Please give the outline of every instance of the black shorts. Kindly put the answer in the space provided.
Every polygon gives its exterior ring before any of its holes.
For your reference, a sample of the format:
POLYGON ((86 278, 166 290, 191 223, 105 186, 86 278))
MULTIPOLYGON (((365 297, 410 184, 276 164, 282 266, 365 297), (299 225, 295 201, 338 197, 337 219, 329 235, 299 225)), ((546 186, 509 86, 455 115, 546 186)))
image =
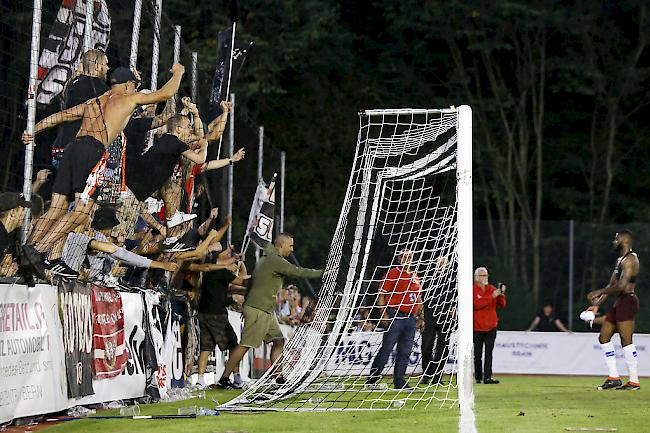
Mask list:
POLYGON ((233 329, 228 320, 228 315, 215 315, 199 313, 198 315, 200 332, 200 350, 212 352, 217 345, 221 351, 230 350, 238 345, 237 337, 233 329))
POLYGON ((105 147, 100 141, 90 136, 83 136, 75 139, 66 146, 65 151, 61 160, 57 174, 52 187, 53 193, 61 194, 66 196, 70 199, 74 199, 75 194, 83 192, 88 176, 101 159, 105 152, 105 147))

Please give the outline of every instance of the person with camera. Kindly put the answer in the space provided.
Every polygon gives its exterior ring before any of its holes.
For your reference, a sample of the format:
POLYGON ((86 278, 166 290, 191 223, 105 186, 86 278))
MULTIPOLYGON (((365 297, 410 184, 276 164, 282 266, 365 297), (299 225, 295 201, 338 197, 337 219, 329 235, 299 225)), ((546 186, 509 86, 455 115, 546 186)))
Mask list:
POLYGON ((473 334, 474 346, 474 350, 475 378, 477 383, 492 384, 497 384, 500 382, 492 378, 492 354, 495 342, 497 332, 498 318, 496 310, 497 307, 502 308, 506 307, 506 284, 498 283, 498 288, 493 285, 489 284, 489 277, 488 270, 484 267, 479 267, 474 272, 473 298, 474 318, 474 330, 473 334), (485 358, 483 363, 483 349, 485 346, 485 358))

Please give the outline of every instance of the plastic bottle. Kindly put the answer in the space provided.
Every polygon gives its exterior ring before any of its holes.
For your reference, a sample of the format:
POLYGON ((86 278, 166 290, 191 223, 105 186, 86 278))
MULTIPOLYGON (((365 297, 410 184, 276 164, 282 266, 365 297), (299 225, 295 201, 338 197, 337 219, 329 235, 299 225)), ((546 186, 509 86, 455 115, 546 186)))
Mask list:
POLYGON ((220 414, 219 412, 213 409, 205 408, 206 407, 202 407, 198 410, 197 415, 198 416, 219 416, 220 414))

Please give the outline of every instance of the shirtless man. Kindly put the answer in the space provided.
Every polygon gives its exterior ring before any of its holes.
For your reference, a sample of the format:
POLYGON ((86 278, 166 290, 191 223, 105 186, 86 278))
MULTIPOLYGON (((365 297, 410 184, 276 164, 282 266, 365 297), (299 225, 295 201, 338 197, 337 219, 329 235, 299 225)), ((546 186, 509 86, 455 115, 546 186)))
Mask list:
POLYGON ((601 327, 599 338, 609 372, 609 378, 597 389, 602 390, 606 389, 639 390, 640 386, 637 369, 637 352, 632 340, 634 331, 634 318, 639 309, 639 300, 634 292, 639 271, 639 260, 636 253, 632 249, 632 233, 625 229, 616 233, 613 244, 620 254, 613 273, 608 284, 605 288, 592 291, 586 296, 592 304, 592 310, 597 309, 609 295, 617 295, 614 304, 607 313, 601 327), (611 339, 615 332, 619 333, 620 339, 629 373, 629 381, 623 386, 616 365, 615 349, 611 339))
MULTIPOLYGON (((95 189, 90 180, 102 174, 97 172, 101 167, 106 147, 122 132, 135 110, 140 106, 165 101, 177 93, 185 67, 176 63, 171 70, 173 76, 160 90, 146 94, 137 91, 139 81, 130 69, 119 67, 111 75, 111 90, 98 97, 79 105, 52 115, 38 122, 34 130, 35 134, 64 122, 68 122, 81 119, 82 123, 75 139, 67 146, 56 178, 53 185, 52 203, 49 211, 36 221, 32 235, 24 247, 24 256, 39 278, 44 278, 44 254, 56 241, 76 227, 86 221, 94 205, 92 197, 95 189), (71 195, 75 195, 75 206, 73 212, 65 214, 71 195)), ((30 144, 34 137, 25 131, 23 135, 23 143, 30 144)))

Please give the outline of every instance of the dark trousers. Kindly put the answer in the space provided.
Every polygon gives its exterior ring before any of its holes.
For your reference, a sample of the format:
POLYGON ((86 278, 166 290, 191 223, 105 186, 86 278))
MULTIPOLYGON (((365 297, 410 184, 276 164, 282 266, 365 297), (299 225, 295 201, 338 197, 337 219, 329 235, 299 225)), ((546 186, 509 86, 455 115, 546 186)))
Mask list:
POLYGON ((408 364, 409 358, 414 342, 416 327, 416 318, 412 315, 400 312, 391 308, 387 308, 388 316, 393 319, 390 323, 389 328, 383 335, 382 346, 373 361, 370 372, 370 379, 379 378, 395 345, 397 344, 396 357, 394 367, 394 374, 393 381, 396 387, 402 387, 405 383, 404 377, 408 364))
POLYGON ((487 332, 474 331, 473 335, 474 347, 474 362, 475 372, 474 372, 476 380, 484 380, 492 377, 492 355, 497 333, 497 329, 495 328, 487 332), (483 348, 485 345, 485 359, 484 363, 482 362, 483 348))
POLYGON ((422 334, 422 368, 426 379, 436 382, 440 381, 442 378, 444 363, 448 354, 448 333, 443 331, 443 325, 436 323, 434 319, 428 320, 425 312, 425 325, 422 334))

